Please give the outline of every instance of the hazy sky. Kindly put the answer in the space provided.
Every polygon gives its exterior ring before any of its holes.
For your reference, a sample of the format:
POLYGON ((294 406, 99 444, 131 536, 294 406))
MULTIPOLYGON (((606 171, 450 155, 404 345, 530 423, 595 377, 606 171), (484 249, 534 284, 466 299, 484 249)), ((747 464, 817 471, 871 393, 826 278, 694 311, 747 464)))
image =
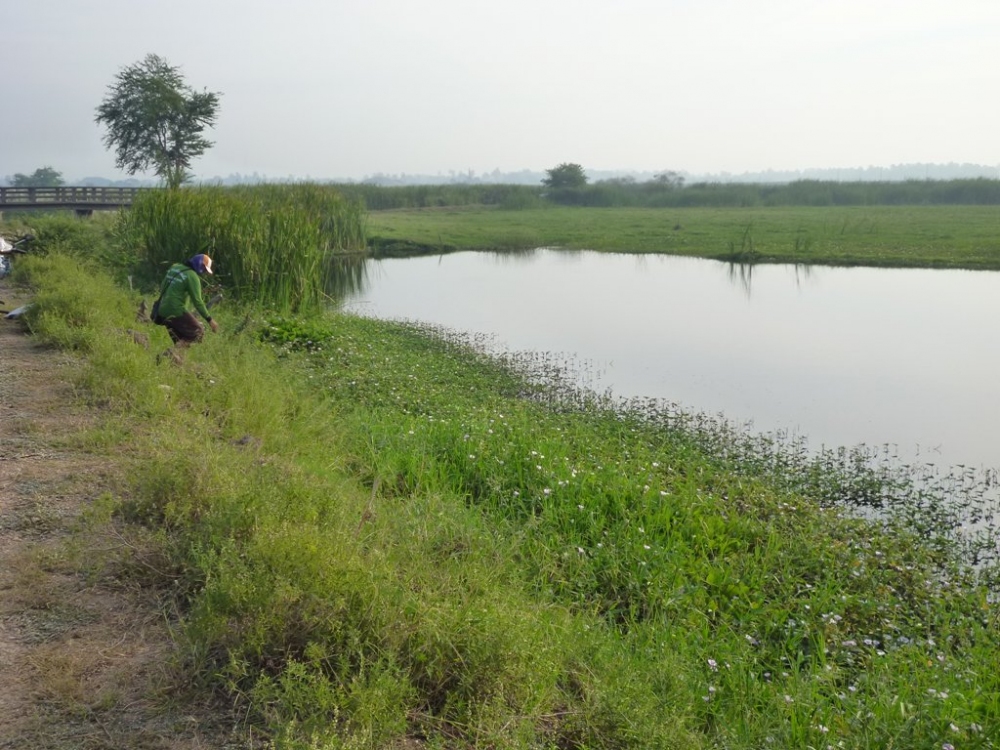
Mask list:
POLYGON ((222 93, 219 122, 209 135, 217 144, 193 165, 198 177, 256 172, 271 177, 360 178, 373 173, 542 170, 568 160, 590 169, 678 170, 705 173, 959 162, 1000 165, 1000 0, 303 0, 0 0, 4 37, 0 98, 0 176, 51 165, 71 181, 87 176, 121 177, 93 115, 118 70, 154 52, 180 68, 190 86, 222 93))

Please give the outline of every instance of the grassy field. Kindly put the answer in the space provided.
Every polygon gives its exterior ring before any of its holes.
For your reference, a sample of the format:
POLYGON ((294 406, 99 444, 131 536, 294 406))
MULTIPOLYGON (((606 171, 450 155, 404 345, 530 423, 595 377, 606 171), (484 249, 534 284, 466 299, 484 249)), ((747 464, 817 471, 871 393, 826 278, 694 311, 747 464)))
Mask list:
POLYGON ((253 308, 221 307, 222 332, 190 350, 183 367, 156 363, 155 353, 168 342, 163 328, 147 327, 150 349, 134 344, 136 293, 113 283, 106 271, 81 259, 80 239, 51 239, 47 256, 18 259, 17 278, 37 291, 28 324, 40 340, 81 355, 75 386, 99 418, 85 445, 122 461, 131 479, 95 507, 95 519, 115 524, 135 557, 117 569, 129 583, 160 591, 185 653, 177 668, 200 690, 225 692, 256 729, 282 748, 670 748, 846 747, 995 748, 1000 731, 1000 634, 995 581, 963 565, 946 507, 837 461, 766 452, 710 420, 669 410, 618 410, 560 387, 557 364, 543 359, 495 361, 441 332, 347 316, 280 316, 253 308), (883 523, 860 519, 851 501, 883 510, 883 523))
POLYGON ((631 253, 664 253, 739 261, 988 269, 1000 269, 1000 206, 876 206, 870 207, 666 208, 661 209, 556 207, 516 210, 476 207, 380 211, 369 215, 368 231, 376 246, 404 240, 427 246, 429 253, 442 247, 466 249, 523 248, 549 246, 631 253))

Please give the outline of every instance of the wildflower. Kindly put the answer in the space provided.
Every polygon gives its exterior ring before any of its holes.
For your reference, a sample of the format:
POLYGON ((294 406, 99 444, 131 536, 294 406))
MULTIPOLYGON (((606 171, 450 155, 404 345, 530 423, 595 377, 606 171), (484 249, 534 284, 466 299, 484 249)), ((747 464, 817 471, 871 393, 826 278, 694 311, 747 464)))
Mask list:
POLYGON ((947 742, 942 744, 942 750, 955 750, 954 746, 951 743, 947 743, 947 742))
POLYGON ((577 506, 579 510, 585 510, 584 505, 580 504, 577 505, 577 506))
POLYGON ((786 694, 782 697, 784 697, 784 701, 789 704, 793 703, 795 701, 794 700, 790 695, 786 694))
POLYGON ((708 659, 707 661, 709 668, 713 671, 718 671, 718 665, 715 659, 708 659))
POLYGON ((543 494, 546 495, 550 495, 552 491, 550 488, 544 488, 543 490, 543 494))
POLYGON ((650 545, 643 545, 643 546, 645 550, 649 550, 651 549, 650 545))

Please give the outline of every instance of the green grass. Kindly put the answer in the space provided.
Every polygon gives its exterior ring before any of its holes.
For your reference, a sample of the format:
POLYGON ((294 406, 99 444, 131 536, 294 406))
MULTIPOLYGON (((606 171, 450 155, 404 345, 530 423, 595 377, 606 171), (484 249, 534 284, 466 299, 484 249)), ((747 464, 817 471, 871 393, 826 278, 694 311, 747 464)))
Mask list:
POLYGON ((504 249, 549 246, 627 253, 663 253, 738 261, 986 269, 1000 269, 1000 208, 993 206, 873 206, 855 207, 670 208, 587 208, 565 207, 508 211, 484 207, 381 211, 370 213, 368 227, 375 244, 404 240, 427 245, 463 249, 504 249))
POLYGON ((509 369, 438 332, 346 316, 286 318, 219 309, 223 331, 190 350, 184 367, 156 365, 152 354, 167 342, 163 329, 150 327, 150 351, 129 342, 134 296, 116 288, 102 273, 56 254, 18 264, 19 278, 39 290, 28 322, 40 339, 84 354, 76 385, 99 408, 109 424, 94 445, 130 467, 131 480, 113 506, 137 552, 121 574, 160 591, 178 612, 188 680, 207 689, 223 689, 279 747, 387 747, 408 738, 429 747, 688 748, 830 747, 993 748, 1000 733, 1000 624, 988 587, 941 544, 926 544, 902 512, 899 522, 867 523, 829 499, 857 479, 836 467, 792 462, 792 473, 818 472, 818 481, 792 492, 771 464, 738 457, 731 434, 690 414, 608 411, 599 400, 574 398, 554 381, 532 385, 514 370, 552 372, 551 362, 515 361, 509 369))
POLYGON ((230 294, 246 303, 258 303, 288 311, 304 311, 323 307, 337 287, 331 272, 336 255, 346 252, 360 253, 365 249, 364 213, 359 203, 345 198, 333 188, 305 184, 298 185, 227 188, 211 187, 156 191, 141 194, 128 212, 123 213, 119 228, 119 244, 137 256, 139 269, 157 284, 168 265, 201 252, 212 256, 230 294))

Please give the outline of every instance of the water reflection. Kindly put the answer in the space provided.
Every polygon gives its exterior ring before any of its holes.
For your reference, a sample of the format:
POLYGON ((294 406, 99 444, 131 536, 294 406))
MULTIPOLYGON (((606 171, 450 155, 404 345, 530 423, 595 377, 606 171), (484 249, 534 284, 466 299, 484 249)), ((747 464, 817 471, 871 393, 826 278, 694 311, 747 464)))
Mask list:
POLYGON ((324 284, 324 291, 333 300, 338 303, 348 298, 356 296, 365 292, 368 282, 369 260, 367 256, 359 254, 335 254, 329 259, 324 284))
MULTIPOLYGON (((728 277, 730 282, 742 289, 748 298, 752 293, 752 285, 754 269, 759 267, 758 263, 728 262, 728 277)), ((795 284, 800 285, 809 278, 814 266, 803 264, 790 264, 785 267, 793 270, 795 284)))
POLYGON ((355 269, 356 288, 348 295, 348 307, 378 317, 417 320, 464 331, 494 334, 499 345, 513 351, 560 352, 587 363, 588 387, 622 396, 661 398, 765 431, 806 437, 813 446, 888 445, 910 462, 1000 466, 1000 391, 993 383, 1000 361, 993 325, 1000 319, 1000 273, 730 264, 675 256, 602 254, 541 248, 527 253, 457 253, 436 257, 371 261, 367 275, 355 269))

